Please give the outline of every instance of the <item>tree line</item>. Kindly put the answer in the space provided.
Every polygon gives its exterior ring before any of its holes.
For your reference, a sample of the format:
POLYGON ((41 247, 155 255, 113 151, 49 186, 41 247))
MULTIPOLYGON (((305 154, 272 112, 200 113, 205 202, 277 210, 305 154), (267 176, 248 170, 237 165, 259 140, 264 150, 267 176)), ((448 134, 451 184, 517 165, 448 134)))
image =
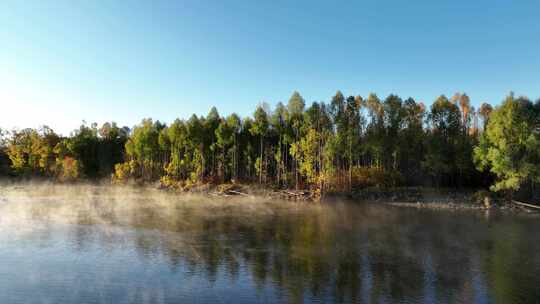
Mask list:
POLYGON ((192 115, 188 120, 178 119, 169 124, 147 118, 133 128, 119 127, 113 122, 100 126, 85 123, 67 137, 60 136, 48 127, 0 132, 0 169, 2 174, 14 176, 39 176, 69 181, 85 178, 110 178, 115 182, 134 180, 146 182, 160 181, 164 186, 182 188, 203 183, 249 182, 279 188, 309 189, 327 192, 344 191, 371 186, 414 186, 475 187, 491 185, 492 190, 517 190, 526 185, 532 187, 540 181, 540 101, 533 102, 524 96, 516 98, 512 92, 496 109, 484 102, 477 110, 473 107, 467 94, 456 93, 453 97, 439 96, 429 108, 411 98, 404 99, 392 94, 383 100, 373 93, 368 96, 345 96, 339 91, 327 102, 314 102, 308 106, 299 92, 294 92, 286 104, 279 102, 273 110, 266 104, 259 104, 252 116, 243 118, 234 113, 223 118, 214 106, 206 116, 192 115))

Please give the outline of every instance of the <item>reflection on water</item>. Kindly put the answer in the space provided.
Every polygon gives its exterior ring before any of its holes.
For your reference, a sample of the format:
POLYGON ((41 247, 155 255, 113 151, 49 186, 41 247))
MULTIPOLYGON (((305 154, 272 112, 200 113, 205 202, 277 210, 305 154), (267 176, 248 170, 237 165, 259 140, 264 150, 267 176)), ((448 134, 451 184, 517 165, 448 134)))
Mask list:
POLYGON ((89 187, 11 187, 0 189, 0 303, 300 303, 304 302, 347 303, 539 303, 540 294, 540 218, 530 215, 414 210, 381 206, 338 203, 312 204, 255 201, 248 199, 223 201, 218 199, 178 197, 161 192, 132 189, 89 187))

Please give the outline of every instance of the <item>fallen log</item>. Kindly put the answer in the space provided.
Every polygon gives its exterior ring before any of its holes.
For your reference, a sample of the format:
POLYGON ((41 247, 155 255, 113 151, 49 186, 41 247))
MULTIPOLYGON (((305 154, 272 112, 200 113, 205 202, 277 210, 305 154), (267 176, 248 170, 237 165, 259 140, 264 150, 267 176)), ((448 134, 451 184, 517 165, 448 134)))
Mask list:
POLYGON ((233 190, 228 190, 224 193, 229 194, 235 195, 250 196, 247 194, 239 191, 233 190))
POLYGON ((296 191, 282 190, 282 193, 292 196, 302 196, 306 195, 306 192, 302 191, 296 191))
POLYGON ((281 190, 274 192, 277 194, 290 200, 309 200, 313 199, 313 193, 309 191, 305 190, 281 190))
POLYGON ((530 208, 538 210, 540 210, 540 206, 521 202, 513 200, 512 199, 512 203, 513 203, 519 206, 530 208))

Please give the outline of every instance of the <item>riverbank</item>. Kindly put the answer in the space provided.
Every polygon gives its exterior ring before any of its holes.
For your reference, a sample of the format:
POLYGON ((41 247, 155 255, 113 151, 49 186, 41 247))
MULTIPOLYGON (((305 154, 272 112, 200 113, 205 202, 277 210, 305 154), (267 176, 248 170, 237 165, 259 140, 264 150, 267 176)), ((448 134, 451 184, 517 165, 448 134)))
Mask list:
POLYGON ((306 189, 283 189, 266 187, 255 183, 197 184, 181 188, 167 187, 159 183, 146 183, 134 182, 123 184, 112 184, 107 180, 99 180, 69 183, 61 183, 44 179, 24 180, 2 179, 0 184, 4 186, 22 187, 49 187, 60 185, 70 187, 70 185, 76 186, 87 185, 110 187, 125 187, 140 190, 148 189, 180 195, 193 195, 227 199, 232 198, 246 198, 254 200, 272 200, 331 203, 342 201, 348 201, 354 203, 380 204, 394 207, 428 209, 453 210, 486 210, 490 209, 516 211, 536 212, 540 211, 504 201, 491 192, 475 189, 434 188, 426 187, 407 187, 381 188, 373 187, 353 190, 349 192, 337 192, 325 193, 321 196, 320 192, 306 189))
POLYGON ((383 204, 394 207, 443 210, 496 210, 516 212, 540 213, 540 206, 521 202, 516 200, 508 201, 499 194, 493 193, 486 190, 465 188, 460 189, 450 188, 408 187, 403 187, 399 188, 370 188, 354 191, 348 195, 352 200, 376 204, 383 204))
POLYGON ((225 184, 201 184, 181 189, 173 189, 158 184, 158 188, 181 193, 194 193, 216 197, 249 197, 255 199, 275 199, 289 201, 297 201, 330 203, 342 201, 348 201, 354 203, 362 203, 379 204, 395 207, 446 210, 497 210, 535 212, 540 211, 505 201, 501 196, 482 189, 460 188, 402 187, 387 188, 371 187, 360 189, 354 189, 349 192, 329 192, 321 194, 319 190, 299 189, 283 189, 266 187, 255 183, 229 183, 225 184))

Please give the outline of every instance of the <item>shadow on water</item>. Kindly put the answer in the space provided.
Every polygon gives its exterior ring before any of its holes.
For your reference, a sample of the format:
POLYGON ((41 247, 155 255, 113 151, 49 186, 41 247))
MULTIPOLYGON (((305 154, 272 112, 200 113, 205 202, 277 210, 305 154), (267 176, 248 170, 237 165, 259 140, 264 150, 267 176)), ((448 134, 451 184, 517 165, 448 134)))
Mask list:
POLYGON ((338 203, 324 205, 243 199, 227 200, 173 195, 150 190, 94 187, 15 187, 3 188, 0 212, 0 240, 4 245, 0 250, 0 302, 29 303, 42 299, 58 302, 168 303, 181 301, 249 303, 255 301, 265 302, 418 303, 538 303, 540 296, 540 235, 534 232, 540 227, 539 217, 514 214, 414 210, 375 205, 338 203))

